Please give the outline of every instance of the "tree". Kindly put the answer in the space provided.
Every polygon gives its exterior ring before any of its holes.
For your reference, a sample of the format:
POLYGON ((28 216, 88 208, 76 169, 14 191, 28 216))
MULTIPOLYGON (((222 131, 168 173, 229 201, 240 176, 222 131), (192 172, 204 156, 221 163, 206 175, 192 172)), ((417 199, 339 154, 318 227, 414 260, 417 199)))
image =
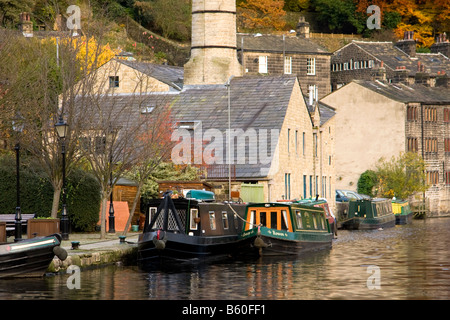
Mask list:
POLYGON ((284 1, 280 0, 248 0, 240 4, 241 17, 243 26, 245 28, 265 30, 263 29, 271 29, 282 30, 286 23, 284 19, 286 13, 283 8, 284 6, 284 1))
POLYGON ((358 181, 357 186, 357 192, 361 194, 365 194, 371 197, 374 197, 376 193, 376 190, 374 190, 375 185, 376 187, 377 181, 377 175, 375 171, 371 170, 366 170, 366 171, 362 173, 358 181))
POLYGON ((137 149, 137 153, 138 159, 133 167, 128 174, 129 177, 138 183, 138 185, 136 193, 123 234, 126 235, 127 231, 129 227, 144 185, 159 165, 170 157, 171 150, 174 144, 171 140, 171 136, 173 129, 169 106, 165 105, 156 107, 152 110, 142 127, 142 132, 138 137, 140 144, 137 149))
POLYGON ((403 200, 417 192, 424 192, 429 187, 426 185, 425 172, 425 163, 422 157, 415 153, 409 152, 407 153, 402 153, 397 157, 393 157, 389 160, 381 158, 378 163, 375 170, 378 180, 378 195, 386 197, 392 197, 394 196, 403 200))

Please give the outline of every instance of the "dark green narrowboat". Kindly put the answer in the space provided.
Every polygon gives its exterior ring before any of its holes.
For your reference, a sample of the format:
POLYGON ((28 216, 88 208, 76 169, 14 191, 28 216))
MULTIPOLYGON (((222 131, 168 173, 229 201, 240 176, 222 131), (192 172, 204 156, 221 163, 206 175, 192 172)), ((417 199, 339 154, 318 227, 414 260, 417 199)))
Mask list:
POLYGON ((395 216, 392 210, 392 204, 390 199, 377 198, 369 200, 365 199, 361 200, 353 200, 349 202, 349 207, 347 219, 342 222, 342 228, 346 229, 355 230, 355 229, 366 230, 383 228, 395 226, 395 216))
POLYGON ((322 207, 309 206, 295 203, 290 204, 278 203, 258 203, 258 204, 248 204, 244 214, 244 223, 239 242, 239 254, 246 256, 267 256, 290 255, 298 255, 310 251, 327 248, 331 248, 333 236, 325 211, 322 207))

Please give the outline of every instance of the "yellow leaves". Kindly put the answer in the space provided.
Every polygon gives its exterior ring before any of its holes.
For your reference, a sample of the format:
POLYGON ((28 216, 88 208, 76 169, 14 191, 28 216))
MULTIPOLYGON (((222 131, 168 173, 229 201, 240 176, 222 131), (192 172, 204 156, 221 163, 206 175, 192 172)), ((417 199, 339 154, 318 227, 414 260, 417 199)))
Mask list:
POLYGON ((245 27, 255 29, 276 28, 274 29, 280 30, 284 27, 286 23, 284 19, 286 13, 283 9, 284 1, 280 0, 248 0, 240 5, 243 10, 241 15, 243 19, 243 23, 245 27))
MULTIPOLYGON (((69 37, 58 38, 58 42, 59 46, 67 46, 73 49, 73 51, 80 66, 80 69, 88 71, 96 69, 111 59, 116 55, 117 51, 110 48, 109 44, 104 45, 100 45, 94 37, 88 38, 85 36, 75 38, 69 37)), ((42 40, 43 42, 50 41, 56 46, 56 38, 47 38, 42 40)))

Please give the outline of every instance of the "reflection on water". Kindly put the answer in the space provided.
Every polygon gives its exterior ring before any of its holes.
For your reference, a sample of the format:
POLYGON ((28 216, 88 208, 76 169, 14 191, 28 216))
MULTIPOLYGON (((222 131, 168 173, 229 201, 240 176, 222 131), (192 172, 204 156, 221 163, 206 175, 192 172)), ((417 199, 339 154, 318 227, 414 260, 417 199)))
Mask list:
POLYGON ((68 289, 66 283, 69 275, 61 275, 30 279, 0 280, 0 299, 85 299, 89 300, 144 299, 221 299, 257 299, 280 300, 307 299, 450 299, 450 218, 441 218, 422 221, 416 220, 410 225, 400 226, 383 230, 365 231, 340 231, 331 250, 325 250, 297 258, 262 259, 251 261, 233 261, 192 267, 181 271, 162 271, 146 272, 134 266, 113 266, 81 271, 81 289, 68 289), (375 266, 379 272, 379 289, 369 289, 373 273, 371 266, 375 266))

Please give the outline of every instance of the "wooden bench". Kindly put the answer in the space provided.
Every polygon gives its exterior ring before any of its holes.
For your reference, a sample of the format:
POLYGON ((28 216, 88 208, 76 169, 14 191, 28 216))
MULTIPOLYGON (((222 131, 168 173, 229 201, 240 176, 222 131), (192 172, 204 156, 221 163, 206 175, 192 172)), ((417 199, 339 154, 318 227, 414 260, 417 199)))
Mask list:
MULTIPOLYGON (((15 222, 16 222, 15 218, 15 214, 0 214, 0 222, 5 222, 6 224, 6 232, 9 233, 13 233, 15 229, 15 222)), ((28 220, 35 218, 35 214, 22 214, 22 220, 21 218, 22 228, 23 228, 27 226, 28 220)))

